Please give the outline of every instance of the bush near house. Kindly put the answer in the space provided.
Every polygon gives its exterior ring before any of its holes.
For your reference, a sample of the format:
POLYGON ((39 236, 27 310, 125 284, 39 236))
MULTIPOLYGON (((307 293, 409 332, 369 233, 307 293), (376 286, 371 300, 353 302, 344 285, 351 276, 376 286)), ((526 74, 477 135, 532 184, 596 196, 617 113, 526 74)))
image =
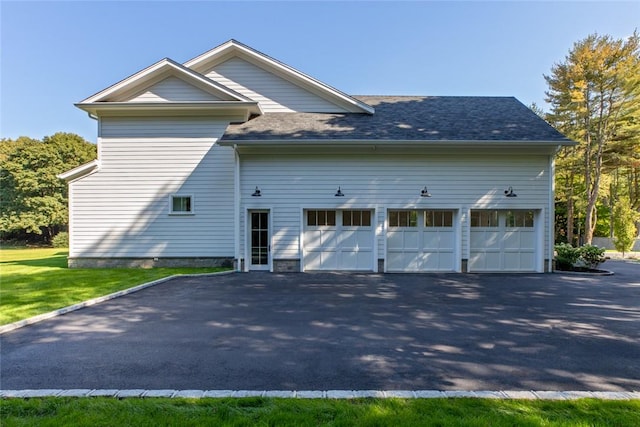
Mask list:
POLYGON ((584 266, 589 269, 597 269, 600 264, 606 261, 605 253, 605 249, 594 245, 585 245, 581 247, 574 247, 570 244, 566 243, 561 243, 556 245, 555 246, 555 254, 556 268, 559 270, 573 270, 584 266))

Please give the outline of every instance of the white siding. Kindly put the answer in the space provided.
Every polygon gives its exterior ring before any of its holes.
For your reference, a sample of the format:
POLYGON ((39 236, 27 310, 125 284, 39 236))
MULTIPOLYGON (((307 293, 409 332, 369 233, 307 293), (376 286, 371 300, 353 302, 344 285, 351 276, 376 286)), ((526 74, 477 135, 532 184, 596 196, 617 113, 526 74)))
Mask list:
POLYGON ((174 137, 185 138, 219 138, 225 131, 228 122, 216 121, 206 117, 194 118, 166 117, 105 117, 100 120, 99 127, 99 136, 103 138, 120 138, 124 137, 129 138, 151 137, 156 138, 170 138, 174 137))
POLYGON ((222 63, 205 73, 207 77, 232 89, 253 100, 258 101, 264 112, 345 112, 346 110, 286 80, 240 58, 232 58, 222 63))
POLYGON ((209 101, 219 101, 220 99, 176 77, 168 77, 145 90, 144 92, 135 95, 128 100, 128 102, 186 102, 209 101))
POLYGON ((154 127, 154 123, 161 127, 165 121, 157 119, 107 119, 102 124, 102 136, 99 140, 100 171, 71 183, 72 198, 71 203, 72 245, 70 257, 170 257, 193 256, 234 256, 234 157, 232 149, 215 145, 217 138, 224 132, 227 122, 169 118, 172 137, 154 127), (195 215, 169 215, 171 194, 192 195, 195 215), (162 135, 164 138, 154 138, 149 135, 162 135))
MULTIPOLYGON (((443 209, 459 210, 462 217, 460 234, 462 258, 468 258, 468 219, 466 213, 469 208, 500 209, 545 209, 548 203, 548 155, 505 155, 502 150, 485 149, 474 152, 465 150, 465 155, 455 151, 423 151, 410 154, 306 154, 241 154, 240 188, 242 200, 241 214, 248 208, 267 207, 273 209, 272 254, 274 259, 301 259, 299 250, 301 216, 303 208, 377 208, 377 227, 383 231, 386 210, 390 208, 443 209), (518 195, 515 199, 505 197, 503 191, 511 185, 518 195), (426 185, 433 197, 427 198, 420 197, 420 191, 426 185), (250 196, 257 185, 263 193, 260 198, 250 196), (334 197, 338 185, 346 197, 334 197)), ((385 258, 385 238, 382 232, 376 241, 379 258, 385 258)), ((545 250, 544 258, 548 258, 547 244, 540 250, 545 250)), ((549 219, 545 213, 545 225, 549 219)))

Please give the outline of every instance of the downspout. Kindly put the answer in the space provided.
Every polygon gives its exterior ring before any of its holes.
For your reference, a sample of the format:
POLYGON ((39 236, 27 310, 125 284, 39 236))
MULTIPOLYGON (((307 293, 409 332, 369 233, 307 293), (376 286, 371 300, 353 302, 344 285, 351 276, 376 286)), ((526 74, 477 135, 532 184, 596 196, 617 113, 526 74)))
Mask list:
POLYGON ((234 213, 235 217, 234 230, 234 241, 236 264, 236 271, 241 272, 242 270, 240 248, 240 161, 236 143, 233 145, 235 165, 234 170, 234 213))
POLYGON ((549 219, 547 223, 549 228, 548 233, 548 259, 547 272, 553 272, 554 251, 555 237, 555 156, 562 147, 558 146, 549 156, 549 192, 548 211, 549 219))

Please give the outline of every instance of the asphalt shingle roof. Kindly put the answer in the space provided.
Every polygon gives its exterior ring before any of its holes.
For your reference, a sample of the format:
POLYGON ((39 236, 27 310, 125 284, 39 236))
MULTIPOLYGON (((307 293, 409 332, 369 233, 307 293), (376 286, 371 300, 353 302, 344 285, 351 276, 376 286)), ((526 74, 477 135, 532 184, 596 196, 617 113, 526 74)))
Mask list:
POLYGON ((242 124, 231 124, 221 140, 228 141, 269 140, 381 140, 430 141, 548 141, 563 143, 571 142, 514 97, 372 96, 353 96, 375 108, 375 114, 339 113, 267 113, 242 124))

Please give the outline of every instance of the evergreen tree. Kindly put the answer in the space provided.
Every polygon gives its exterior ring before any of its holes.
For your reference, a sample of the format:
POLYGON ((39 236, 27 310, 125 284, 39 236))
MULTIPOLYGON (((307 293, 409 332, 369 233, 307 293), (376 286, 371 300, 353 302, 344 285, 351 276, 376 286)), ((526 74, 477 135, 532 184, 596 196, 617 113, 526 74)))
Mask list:
POLYGON ((559 130, 580 144, 572 150, 566 149, 567 165, 559 164, 560 169, 559 178, 567 180, 566 185, 559 188, 567 191, 568 212, 575 207, 573 196, 579 196, 584 207, 585 229, 585 243, 591 243, 596 223, 596 205, 600 192, 605 165, 612 163, 615 158, 637 158, 637 143, 640 130, 640 37, 635 33, 626 40, 615 40, 607 36, 591 35, 575 44, 563 62, 553 65, 550 75, 544 76, 550 89, 545 93, 552 108, 546 119, 559 130), (574 179, 581 179, 582 195, 572 193, 577 186, 574 179))

